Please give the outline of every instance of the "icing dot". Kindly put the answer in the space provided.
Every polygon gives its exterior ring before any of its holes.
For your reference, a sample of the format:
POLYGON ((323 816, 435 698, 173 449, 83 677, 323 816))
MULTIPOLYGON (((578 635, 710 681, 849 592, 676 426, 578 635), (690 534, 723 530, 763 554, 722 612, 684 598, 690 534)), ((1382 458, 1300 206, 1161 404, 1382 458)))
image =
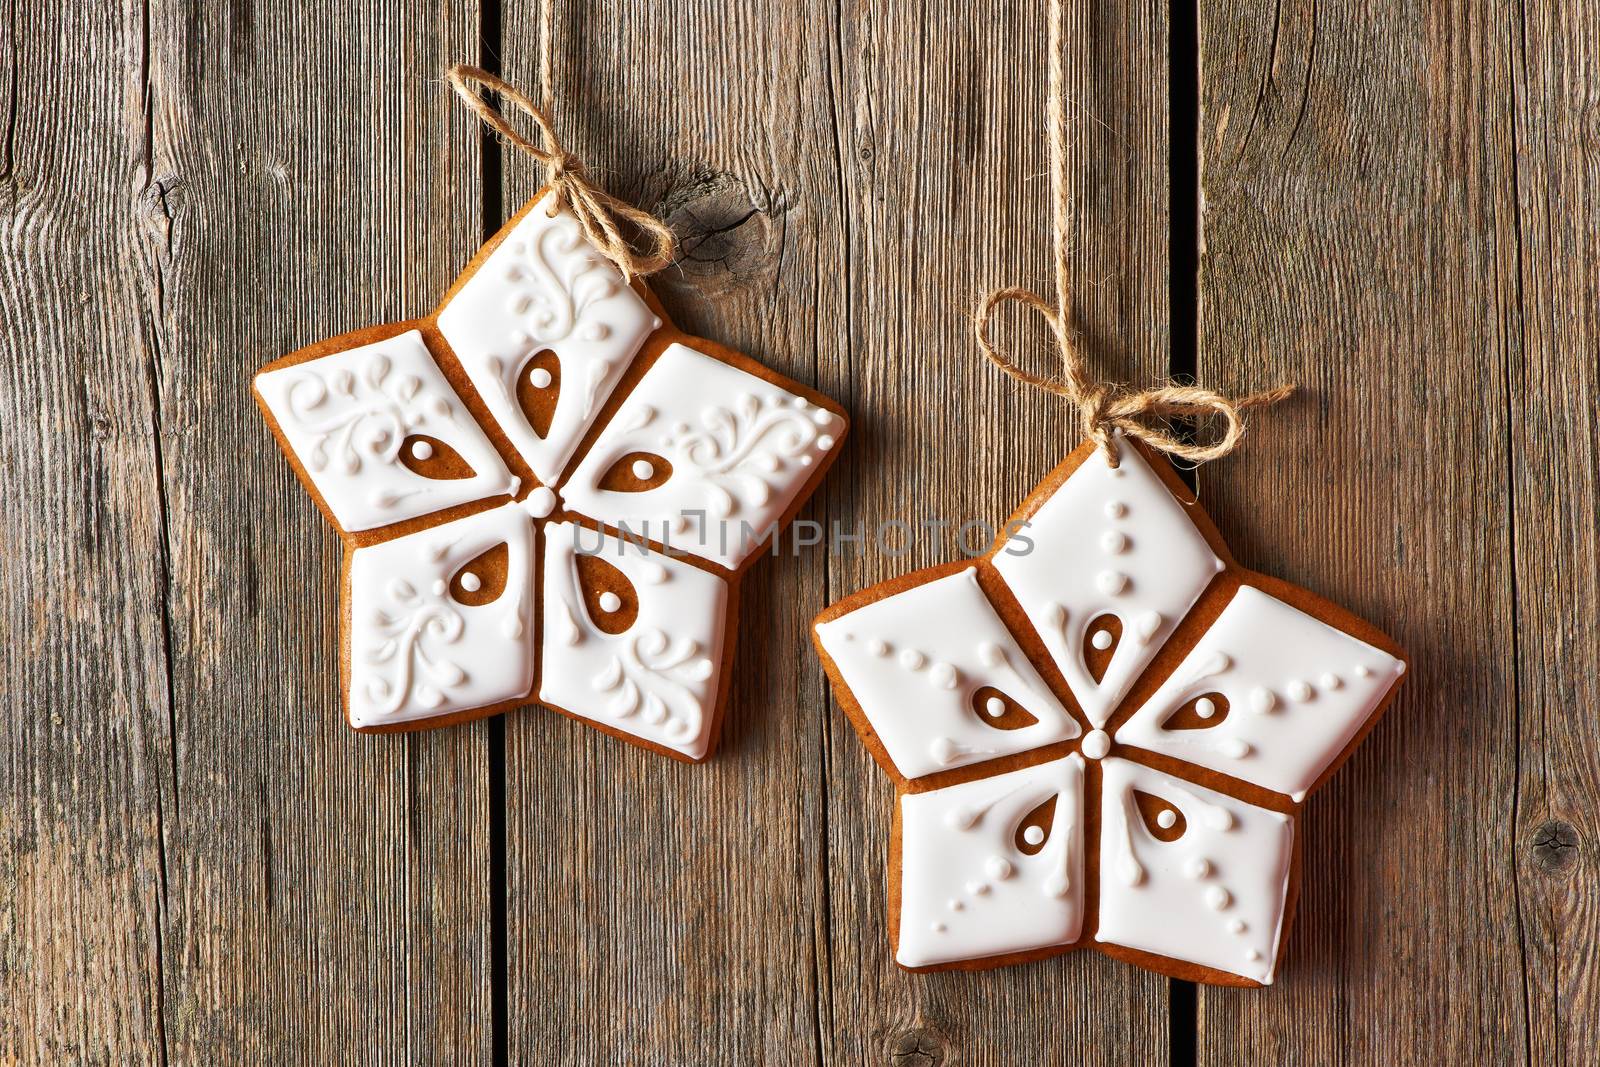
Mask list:
POLYGON ((1169 829, 1176 825, 1176 813, 1170 809, 1164 809, 1158 815, 1156 820, 1159 827, 1165 829, 1169 829))
POLYGON ((1091 639, 1091 644, 1095 649, 1103 651, 1111 647, 1114 640, 1110 630, 1100 630, 1095 632, 1091 639))
POLYGON ((610 327, 601 323, 596 323, 591 326, 585 331, 584 336, 586 340, 595 341, 605 340, 610 334, 610 327))
POLYGON ((520 268, 513 264, 506 269, 504 273, 505 279, 509 281, 516 281, 520 279, 522 275, 520 268))
POLYGON ((983 896, 988 894, 991 890, 991 886, 985 882, 968 882, 966 886, 969 893, 975 896, 983 896))
POLYGON ((1041 888, 1046 895, 1053 897, 1062 898, 1067 895, 1071 887, 1070 879, 1063 873, 1058 872, 1047 879, 1041 888))
POLYGON ((634 477, 641 481, 646 481, 653 477, 655 473, 654 466, 648 461, 643 459, 639 459, 634 461, 631 467, 631 471, 634 477))
POLYGON ((544 518, 554 511, 556 504, 556 496, 553 491, 546 487, 541 486, 534 489, 523 503, 525 509, 535 518, 544 518))
POLYGON ((1322 675, 1319 681, 1323 688, 1331 691, 1340 689, 1342 686, 1342 680, 1335 674, 1329 672, 1322 675))
POLYGON ((1051 602, 1044 608, 1044 618, 1047 625, 1058 629, 1064 626, 1066 619, 1065 609, 1060 603, 1051 602))
POLYGON ((1106 570, 1099 573, 1096 578, 1097 585, 1102 592, 1108 595, 1116 595, 1122 593, 1128 585, 1128 576, 1122 573, 1112 570, 1106 570))
POLYGON ((819 448, 823 450, 828 450, 833 448, 836 443, 835 439, 832 435, 823 434, 817 438, 816 443, 819 448))
POLYGON ((960 899, 952 898, 946 903, 950 911, 957 912, 964 910, 965 905, 960 899))
POLYGON ((531 304, 530 298, 525 294, 516 294, 507 302, 513 314, 521 314, 527 311, 531 304))
POLYGON ((1261 953, 1255 949, 1249 949, 1246 954, 1246 958, 1251 962, 1259 962, 1262 958, 1261 953))
POLYGON ((1257 687, 1249 694, 1249 703, 1252 710, 1259 714, 1265 714, 1273 710, 1277 702, 1275 694, 1270 690, 1263 687, 1257 687))
POLYGON ((920 652, 914 649, 905 649, 900 653, 899 662, 904 668, 914 671, 922 669, 926 662, 925 656, 920 652))
POLYGON ((971 829, 976 823, 981 813, 977 809, 965 806, 958 806, 951 809, 946 813, 945 820, 946 825, 952 829, 963 830, 971 829))
MULTIPOLYGON (((435 595, 443 595, 447 589, 447 583, 441 579, 435 581, 432 586, 432 590, 435 595)), ((380 619, 380 625, 383 620, 380 619)))
POLYGON ((1203 697, 1196 701, 1194 708, 1195 714, 1202 719, 1210 719, 1215 715, 1217 709, 1214 701, 1207 697, 1203 697))
POLYGON ((933 922, 930 928, 934 933, 942 933, 946 932, 947 928, 946 924, 942 922, 933 922))
POLYGON ((1227 928, 1232 933, 1236 935, 1243 934, 1248 928, 1244 920, 1236 918, 1230 921, 1227 928))
POLYGON ((1097 760, 1103 758, 1109 753, 1111 741, 1109 736, 1104 730, 1094 729, 1085 736, 1081 746, 1082 754, 1088 758, 1097 760))
POLYGON ((813 457, 808 454, 799 457, 798 463, 799 462, 801 466, 810 466, 813 462, 813 457))
POLYGON ((939 688, 948 690, 956 687, 959 675, 955 668, 947 663, 941 662, 935 664, 930 672, 930 681, 939 688))
POLYGON ((620 597, 614 592, 607 591, 601 594, 599 598, 599 606, 601 610, 609 614, 617 611, 621 608, 622 604, 620 597))
POLYGON ((474 573, 469 571, 460 576, 460 581, 461 587, 468 592, 474 592, 479 590, 482 584, 480 578, 474 573))
POLYGON ((875 638, 869 641, 867 646, 869 651, 873 656, 881 658, 887 656, 889 652, 889 647, 885 641, 875 638))
POLYGON ((1220 886, 1214 886, 1206 893, 1206 903, 1215 910, 1224 910, 1229 906, 1232 900, 1228 890, 1220 886))
POLYGON ((983 665, 990 667, 997 667, 1007 659, 1004 651, 999 645, 992 642, 986 642, 979 645, 978 654, 983 665))
POLYGON ((948 765, 954 761, 958 754, 958 749, 956 743, 948 737, 941 737, 934 740, 930 746, 930 753, 935 760, 942 765, 948 765))
POLYGON ((1370 677, 1372 674, 1372 669, 1364 664, 1360 664, 1355 667, 1355 672, 1359 677, 1366 678, 1370 677))
POLYGON ((1128 510, 1126 504, 1120 501, 1113 500, 1106 503, 1104 509, 1106 515, 1111 518, 1115 519, 1124 517, 1128 510))
POLYGON ((985 711, 992 718, 996 718, 1000 717, 1004 714, 1006 709, 1004 701, 998 697, 989 697, 985 704, 985 711))
POLYGON ((1014 869, 1010 861, 1001 856, 993 855, 985 862, 985 871, 992 878, 996 880, 1007 880, 1014 874, 1014 869))
POLYGON ((1163 617, 1160 613, 1152 611, 1141 616, 1135 624, 1135 631, 1141 643, 1148 644, 1163 623, 1163 617))
POLYGON ((1226 756, 1236 759, 1241 759, 1249 755, 1252 751, 1251 745, 1241 739, 1233 738, 1220 743, 1219 750, 1226 756))
POLYGON ((825 429, 831 425, 833 421, 833 415, 826 410, 819 408, 812 412, 812 418, 815 424, 820 427, 825 429))
POLYGON ((434 450, 432 445, 426 441, 419 440, 413 443, 411 450, 412 457, 419 461, 424 461, 429 459, 433 456, 434 450))
POLYGON ((1187 862, 1184 869, 1185 875, 1193 880, 1203 880, 1211 874, 1211 866, 1209 861, 1202 857, 1196 857, 1187 862))
POLYGON ((1100 544, 1103 550, 1109 554, 1120 554, 1126 550, 1128 543, 1128 539, 1125 534, 1115 530, 1105 531, 1101 537, 1100 544))
POLYGON ((551 374, 546 368, 540 367, 536 367, 529 373, 529 381, 532 386, 537 389, 544 389, 550 386, 553 379, 551 374))
POLYGON ((1314 693, 1310 684, 1302 680, 1295 680, 1288 683, 1287 690, 1290 697, 1297 702, 1308 702, 1314 693))
POLYGON ((1025 830, 1023 834, 1023 838, 1026 843, 1030 845, 1040 845, 1045 839, 1045 834, 1042 828, 1036 825, 1030 825, 1025 830))

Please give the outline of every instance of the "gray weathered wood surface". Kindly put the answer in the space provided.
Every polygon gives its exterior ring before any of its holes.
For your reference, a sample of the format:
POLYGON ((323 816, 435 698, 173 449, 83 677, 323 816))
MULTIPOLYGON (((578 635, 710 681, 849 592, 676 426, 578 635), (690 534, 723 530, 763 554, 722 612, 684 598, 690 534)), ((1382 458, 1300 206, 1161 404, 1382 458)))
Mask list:
MULTIPOLYGON (((828 698, 804 625, 831 598, 958 551, 953 535, 893 560, 853 547, 768 559, 745 580, 737 684, 720 755, 702 768, 677 765, 535 709, 436 734, 361 738, 341 725, 335 664, 337 544, 277 454, 246 392, 256 365, 321 336, 426 312, 482 238, 539 183, 528 162, 490 148, 439 77, 447 62, 473 59, 535 86, 537 0, 64 4, 17 0, 0 23, 7 106, 0 170, 0 446, 14 473, 3 507, 0 777, 0 1063, 1019 1063, 1581 1061, 1592 1049, 1600 680, 1596 406, 1600 398, 1600 16, 1591 5, 1274 3, 1209 0, 1193 6, 1068 0, 1081 312, 1103 374, 1140 383, 1186 369, 1230 389, 1299 380, 1305 396, 1256 420, 1242 453, 1198 473, 1201 493, 1243 562, 1330 595, 1391 631, 1417 660, 1401 701, 1307 816, 1307 890, 1282 981, 1267 992, 1201 992, 1086 954, 988 974, 903 975, 889 961, 883 885, 891 791, 828 698)), ((852 525, 929 515, 998 520, 1074 442, 1066 411, 986 368, 970 345, 966 312, 983 287, 1048 284, 1042 3, 861 2, 558 0, 555 118, 565 138, 614 191, 668 217, 684 239, 683 261, 654 284, 677 320, 840 398, 857 419, 850 446, 803 517, 852 525)), ((1032 323, 1005 334, 1036 365, 1049 358, 1032 323)))

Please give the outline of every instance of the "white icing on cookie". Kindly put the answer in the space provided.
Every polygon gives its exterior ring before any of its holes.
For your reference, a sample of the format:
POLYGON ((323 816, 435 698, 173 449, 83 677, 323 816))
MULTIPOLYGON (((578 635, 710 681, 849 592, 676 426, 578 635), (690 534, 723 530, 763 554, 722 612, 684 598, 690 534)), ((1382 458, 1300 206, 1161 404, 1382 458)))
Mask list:
MULTIPOLYGON (((476 423, 472 420, 426 348, 420 332, 413 330, 389 339, 258 375, 255 384, 293 453, 341 526, 348 531, 368 530, 411 519, 456 505, 514 491, 517 483, 476 423), (412 434, 424 434, 447 443, 475 473, 466 479, 432 479, 408 469, 401 461, 403 441, 412 434)), ((412 456, 425 460, 433 451, 425 442, 418 442, 412 456)))
POLYGON ((541 198, 441 310, 436 323, 494 418, 542 482, 555 485, 571 454, 618 381, 659 321, 613 266, 587 242, 575 217, 564 205, 551 216, 554 194, 541 198), (546 437, 540 438, 526 417, 516 395, 520 378, 539 390, 550 386, 553 377, 543 368, 526 369, 530 359, 544 349, 554 352, 560 367, 559 395, 546 437))
MULTIPOLYGON (((693 566, 563 521, 545 526, 543 652, 539 700, 698 759, 708 752, 722 658, 727 605, 727 583, 721 578, 693 566), (621 634, 604 633, 589 614, 578 580, 575 555, 582 550, 622 572, 632 585, 639 605, 635 622, 621 634)), ((601 612, 611 613, 623 606, 614 593, 599 596, 601 612)))
POLYGON ((1222 566, 1180 504, 1135 448, 1123 441, 1118 469, 1111 469, 1101 449, 1086 459, 1029 520, 1025 535, 1035 543, 1030 553, 1019 554, 1025 543, 1013 537, 992 560, 1052 654, 1092 724, 1103 727, 1121 699, 1222 566), (1084 661, 1084 647, 1091 623, 1104 613, 1118 616, 1123 632, 1100 683, 1096 685, 1084 661))
POLYGON ((1294 824, 1287 816, 1251 805, 1132 762, 1115 758, 1102 761, 1099 918, 1096 939, 1240 975, 1268 985, 1272 981, 1290 872, 1294 824), (1183 815, 1183 835, 1170 843, 1156 838, 1144 823, 1135 804, 1135 790, 1163 800, 1183 815))
POLYGON ((975 567, 898 593, 816 627, 819 638, 901 775, 914 778, 1076 737, 1080 729, 1044 683, 981 591, 975 567), (1005 693, 1038 721, 1017 729, 1000 729, 973 705, 976 692, 986 685, 1005 693))
POLYGON ((1078 938, 1082 921, 1083 875, 1082 760, 1074 756, 991 778, 901 798, 901 885, 897 960, 914 967, 1037 949, 1070 942, 1078 938), (1021 836, 1036 852, 1030 855, 1017 846, 1017 835, 1026 817, 1054 796, 1055 804, 1048 837, 1032 825, 1021 836))
POLYGON ((1243 586, 1210 629, 1152 697, 1116 732, 1118 741, 1204 766, 1300 799, 1360 729, 1404 670, 1403 662, 1255 588, 1243 586), (1185 703, 1210 692, 1224 695, 1230 711, 1218 724, 1201 729, 1167 730, 1161 725, 1185 703))
POLYGON ((739 565, 770 533, 769 527, 785 513, 820 460, 836 443, 844 422, 833 414, 765 380, 679 344, 673 344, 646 372, 563 487, 564 500, 576 511, 731 568, 739 565), (664 457, 671 465, 671 475, 657 487, 636 492, 601 490, 600 483, 612 466, 634 451, 664 457))
MULTIPOLYGON (((420 720, 527 696, 533 684, 532 614, 533 530, 528 514, 516 505, 508 505, 353 552, 348 573, 350 613, 349 713, 353 725, 362 727, 420 720), (491 603, 472 607, 451 597, 449 579, 469 561, 502 543, 508 547, 505 587, 491 603)), ((473 583, 462 582, 463 588, 482 588, 475 574, 473 583)))

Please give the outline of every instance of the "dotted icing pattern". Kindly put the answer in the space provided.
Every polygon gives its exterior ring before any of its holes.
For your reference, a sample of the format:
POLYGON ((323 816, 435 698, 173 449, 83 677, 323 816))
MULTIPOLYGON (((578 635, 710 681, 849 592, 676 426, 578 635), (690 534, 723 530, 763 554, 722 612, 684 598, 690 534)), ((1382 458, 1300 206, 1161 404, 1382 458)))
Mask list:
POLYGON ((351 543, 346 574, 347 718, 358 729, 402 729, 451 721, 537 699, 616 734, 687 759, 703 759, 714 743, 734 579, 760 543, 745 532, 772 528, 796 508, 846 431, 845 419, 736 355, 720 359, 678 342, 658 342, 649 365, 628 375, 663 322, 585 238, 569 210, 542 194, 509 226, 426 324, 388 336, 380 328, 356 334, 348 346, 320 345, 264 368, 254 381, 258 400, 297 471, 351 543), (482 407, 469 406, 453 383, 465 381, 482 407))
POLYGON ((814 633, 839 698, 884 764, 901 780, 895 959, 910 968, 1008 962, 1088 946, 1173 974, 1224 984, 1270 984, 1276 973, 1291 883, 1297 806, 1387 701, 1406 667, 1403 659, 1357 637, 1313 613, 1340 615, 1290 586, 1229 569, 1140 448, 1123 441, 1117 469, 1087 446, 1063 480, 1053 474, 1024 530, 998 543, 987 559, 958 570, 948 566, 864 592, 822 613, 814 633))

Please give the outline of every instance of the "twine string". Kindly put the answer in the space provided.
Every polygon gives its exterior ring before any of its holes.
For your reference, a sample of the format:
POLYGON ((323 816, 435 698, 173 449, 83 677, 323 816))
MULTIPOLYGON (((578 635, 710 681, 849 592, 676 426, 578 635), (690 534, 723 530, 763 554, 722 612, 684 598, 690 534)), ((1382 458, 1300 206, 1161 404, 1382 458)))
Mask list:
POLYGON ((1068 243, 1076 217, 1066 178, 1065 99, 1063 63, 1062 0, 1052 0, 1049 5, 1047 115, 1053 233, 1054 305, 1030 290, 1013 286, 992 290, 983 297, 975 313, 974 333, 982 354, 1011 377, 1062 397, 1074 405, 1084 432, 1104 450, 1112 468, 1120 462, 1115 437, 1117 431, 1170 455, 1198 464, 1225 456, 1237 446, 1244 433, 1243 410, 1280 401, 1295 391, 1291 384, 1233 399, 1202 387, 1167 384, 1138 392, 1096 381, 1088 370, 1074 317, 1068 243), (991 321, 1002 304, 1017 303, 1040 314, 1048 325, 1061 357, 1061 377, 1042 377, 1023 368, 997 348, 989 338, 991 321), (1222 421, 1221 431, 1211 442, 1184 441, 1163 421, 1174 417, 1217 418, 1222 421))
POLYGON ((539 106, 511 84, 473 65, 457 64, 446 75, 455 91, 479 119, 519 150, 538 161, 545 169, 545 184, 553 190, 558 205, 564 202, 573 212, 586 238, 607 258, 613 262, 628 281, 656 272, 672 263, 677 246, 672 231, 656 217, 610 195, 589 182, 582 161, 563 147, 548 117, 553 101, 550 68, 551 3, 542 4, 541 85, 544 106, 539 106), (483 89, 498 93, 502 99, 529 117, 537 127, 541 143, 536 144, 518 132, 500 109, 484 98, 483 89), (631 224, 644 239, 644 248, 636 249, 623 234, 618 220, 631 224))

